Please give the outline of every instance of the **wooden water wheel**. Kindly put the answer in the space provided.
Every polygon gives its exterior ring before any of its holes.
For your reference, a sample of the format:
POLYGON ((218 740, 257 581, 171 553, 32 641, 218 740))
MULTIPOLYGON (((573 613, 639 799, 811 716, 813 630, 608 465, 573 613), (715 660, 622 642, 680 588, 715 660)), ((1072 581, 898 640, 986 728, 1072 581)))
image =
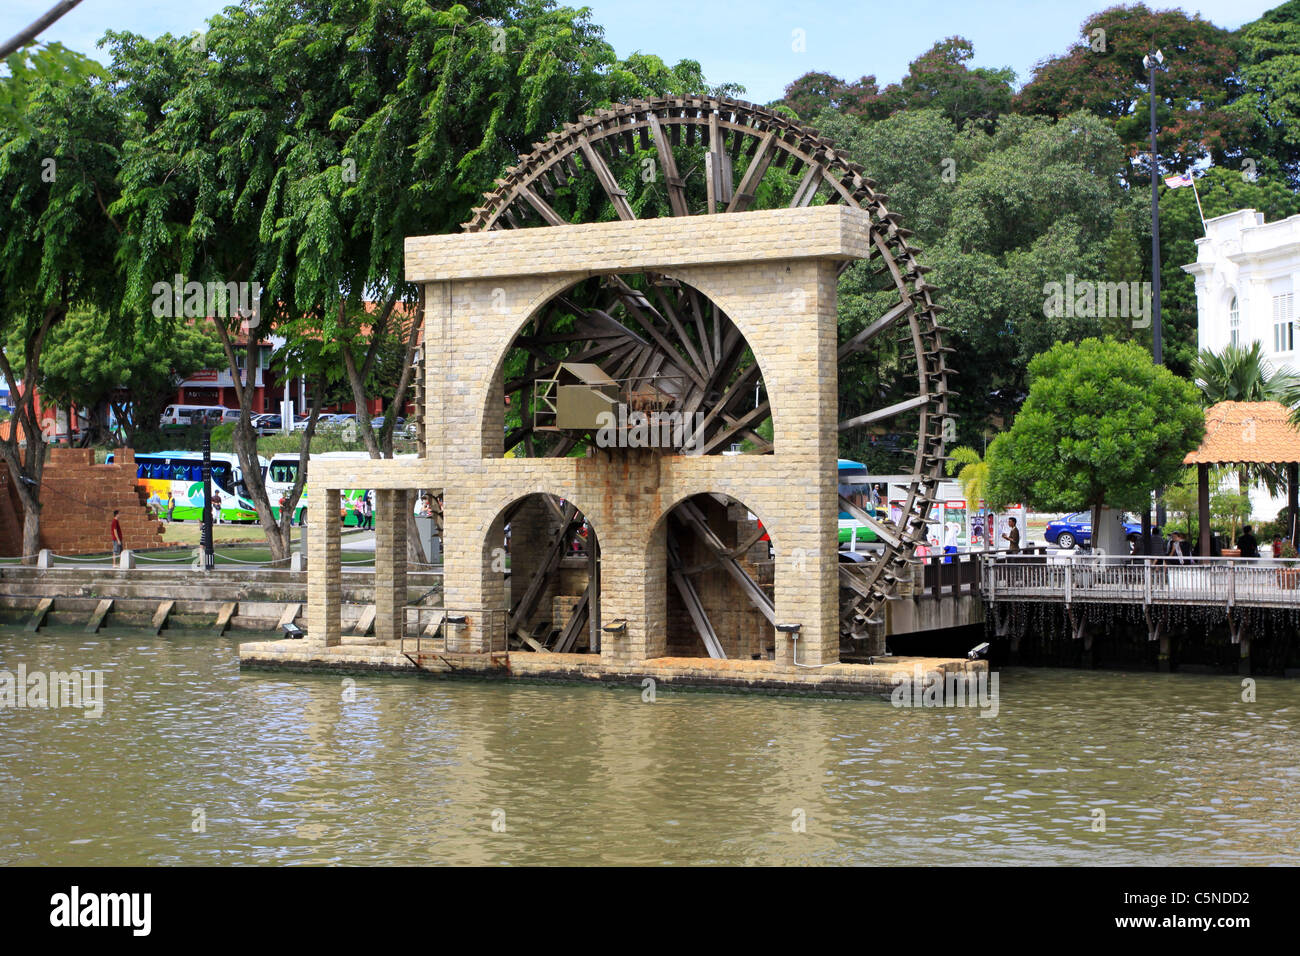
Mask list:
MULTIPOLYGON (((855 275, 861 295, 877 307, 866 320, 840 330, 841 385, 884 348, 908 389, 841 406, 840 433, 896 427, 891 442, 906 428, 905 465, 891 472, 908 476, 906 497, 896 520, 866 511, 841 495, 841 508, 873 531, 884 547, 864 564, 841 568, 842 585, 853 593, 842 603, 841 630, 847 636, 864 636, 866 623, 879 620, 892 581, 911 573, 907 563, 924 536, 926 518, 942 474, 945 439, 951 436, 947 363, 935 295, 906 230, 860 167, 815 132, 767 108, 719 97, 677 97, 636 101, 598 112, 551 134, 502 177, 464 227, 467 231, 543 227, 618 219, 742 213, 754 209, 842 203, 870 212, 872 253, 855 275)), ((537 430, 531 417, 532 383, 553 373, 562 362, 600 362, 613 378, 658 378, 679 409, 704 414, 707 425, 693 454, 713 454, 743 442, 747 453, 772 453, 762 427, 770 415, 757 364, 731 320, 695 290, 660 275, 592 278, 558 297, 515 340, 521 359, 506 379, 507 396, 519 415, 505 442, 512 454, 564 455, 574 448, 574 439, 537 430)), ((690 527, 692 515, 681 515, 678 527, 690 527)))

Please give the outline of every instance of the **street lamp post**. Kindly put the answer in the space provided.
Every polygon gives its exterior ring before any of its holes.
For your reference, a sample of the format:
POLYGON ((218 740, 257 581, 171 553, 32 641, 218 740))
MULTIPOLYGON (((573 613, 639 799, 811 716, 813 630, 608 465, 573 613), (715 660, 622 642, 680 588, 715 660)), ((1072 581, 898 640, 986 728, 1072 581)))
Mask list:
MULTIPOLYGON (((1152 257, 1152 343, 1154 363, 1163 365, 1162 321, 1161 312, 1161 266, 1159 224, 1159 178, 1157 136, 1156 91, 1156 73, 1166 69, 1162 52, 1157 49, 1144 56, 1143 63, 1148 72, 1149 82, 1149 112, 1151 203, 1152 257)), ((1145 553, 1151 554, 1151 511, 1149 503, 1142 514, 1142 535, 1145 553)), ((1163 502, 1157 498, 1156 525, 1161 528, 1165 527, 1166 517, 1163 502)))

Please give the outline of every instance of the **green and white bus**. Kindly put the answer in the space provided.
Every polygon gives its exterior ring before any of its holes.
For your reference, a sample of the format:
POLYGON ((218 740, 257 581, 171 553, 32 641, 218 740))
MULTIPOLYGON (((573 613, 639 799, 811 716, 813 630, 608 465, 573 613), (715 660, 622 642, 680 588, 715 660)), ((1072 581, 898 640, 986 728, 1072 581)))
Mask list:
MULTIPOLYGON (((175 505, 172 515, 175 520, 201 520, 203 507, 202 452, 171 450, 136 454, 137 484, 146 490, 148 501, 159 510, 159 515, 166 516, 168 495, 172 495, 175 505)), ((244 483, 244 475, 237 455, 225 453, 211 453, 211 479, 214 507, 214 519, 227 522, 257 521, 257 514, 244 483), (220 499, 219 515, 215 506, 218 495, 220 499)), ((267 460, 258 457, 264 472, 267 460)), ((115 460, 111 452, 106 459, 109 464, 115 460)))
MULTIPOLYGON (((300 458, 299 453, 280 453, 272 456, 267 467, 266 487, 277 521, 279 517, 278 503, 281 496, 290 492, 299 474, 300 458)), ((365 493, 367 489, 350 489, 343 492, 339 504, 344 526, 355 526, 357 522, 355 504, 365 493)), ((312 455, 309 461, 350 460, 371 460, 367 452, 325 452, 312 455)), ((301 523, 306 514, 310 482, 310 476, 295 510, 294 522, 301 523)), ((413 454, 394 456, 398 460, 416 458, 413 454)))
MULTIPOLYGON (((877 515, 878 511, 871 505, 868 472, 864 464, 852 460, 838 459, 837 480, 839 494, 847 498, 868 514, 877 515)), ((840 511, 838 518, 838 540, 841 548, 852 550, 857 543, 875 543, 880 540, 874 530, 854 518, 849 512, 840 511)))

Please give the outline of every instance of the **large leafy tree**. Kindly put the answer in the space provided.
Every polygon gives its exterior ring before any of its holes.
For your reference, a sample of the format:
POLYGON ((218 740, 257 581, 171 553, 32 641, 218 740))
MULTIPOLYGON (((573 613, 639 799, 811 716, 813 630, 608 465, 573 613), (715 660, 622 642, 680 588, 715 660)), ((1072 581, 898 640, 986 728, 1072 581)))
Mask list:
POLYGON ((116 440, 109 426, 109 411, 116 418, 128 445, 133 445, 137 432, 153 430, 164 407, 176 397, 176 383, 194 372, 219 366, 225 358, 217 333, 206 320, 174 323, 137 322, 130 328, 116 328, 93 309, 73 309, 62 322, 51 329, 40 364, 38 386, 45 398, 64 406, 75 404, 89 413, 91 424, 89 440, 97 444, 116 440))
MULTIPOLYGON (((980 447, 986 431, 1010 419, 1024 393, 1029 360, 1058 340, 1076 340, 1102 332, 1099 317, 1048 313, 1044 306, 1047 283, 1108 278, 1108 254, 1114 215, 1124 199, 1116 174, 1124 154, 1107 122, 1084 112, 1058 121, 1007 114, 991 133, 973 126, 959 133, 952 121, 933 109, 901 112, 874 124, 827 112, 818 119, 820 127, 866 167, 925 251, 923 261, 935 270, 928 278, 939 286, 962 383, 953 404, 959 415, 957 440, 980 447)), ((857 408, 901 394, 908 380, 892 343, 884 342, 854 359, 841 373, 842 417, 849 417, 857 408)), ((859 327, 889 306, 882 295, 869 292, 869 267, 857 264, 846 272, 840 287, 840 321, 859 327)), ((851 457, 870 457, 869 445, 842 448, 851 457)), ((1127 282, 1144 278, 1136 273, 1124 276, 1127 282)))
POLYGON ((119 230, 105 209, 118 194, 117 173, 124 126, 117 102, 105 85, 93 79, 77 81, 59 75, 34 80, 24 94, 24 123, 0 126, 0 346, 0 371, 18 403, 10 426, 0 443, 0 455, 6 461, 24 509, 23 554, 30 559, 38 551, 41 509, 40 490, 46 447, 32 384, 38 381, 43 352, 51 332, 76 305, 91 307, 110 320, 118 314, 120 298, 114 260, 119 230))
MULTIPOLYGON (((504 168, 548 131, 609 100, 611 95, 645 95, 653 83, 677 93, 702 83, 697 63, 670 68, 647 56, 620 65, 587 13, 556 6, 548 0, 491 0, 470 4, 414 3, 401 0, 247 0, 212 19, 200 43, 168 36, 152 42, 132 35, 110 34, 115 69, 128 83, 141 128, 148 131, 128 152, 120 213, 128 223, 128 301, 144 304, 152 284, 178 273, 199 281, 256 282, 263 286, 261 327, 245 337, 237 315, 217 324, 232 372, 240 365, 235 349, 245 349, 252 369, 257 335, 271 325, 301 346, 292 353, 313 364, 312 378, 333 379, 341 368, 359 408, 365 406, 383 356, 396 338, 408 355, 391 395, 392 410, 403 406, 421 307, 418 291, 404 281, 404 238, 455 230, 504 168)), ((242 415, 233 439, 247 474, 256 474, 250 390, 240 387, 242 415)), ((249 485, 275 556, 287 548, 287 524, 273 522, 263 487, 249 485)), ((391 454, 393 412, 378 435, 361 415, 361 435, 373 456, 391 454)))
POLYGON ((1238 76, 1244 92, 1232 106, 1256 123, 1255 137, 1260 165, 1275 164, 1286 173, 1292 185, 1300 185, 1300 0, 1288 0, 1240 29, 1241 60, 1238 76))
POLYGON ((1233 35, 1207 21, 1179 10, 1153 11, 1143 3, 1111 7, 1087 18, 1080 29, 1080 39, 1065 54, 1049 57, 1036 66, 1032 78, 1015 98, 1018 112, 1061 117, 1082 109, 1111 120, 1130 157, 1127 178, 1130 183, 1149 181, 1149 116, 1148 75, 1141 62, 1151 49, 1160 48, 1169 69, 1156 77, 1158 144, 1162 169, 1182 171, 1210 156, 1217 162, 1241 154, 1248 144, 1250 120, 1229 107, 1241 90, 1237 77, 1238 49, 1233 35))
POLYGON ((927 51, 909 64, 909 70, 900 82, 879 90, 875 76, 865 76, 850 82, 823 72, 807 72, 787 86, 783 99, 777 102, 805 121, 828 109, 861 119, 878 120, 903 110, 935 109, 960 128, 971 122, 986 126, 1011 108, 1014 73, 1011 69, 973 68, 967 64, 974 56, 973 44, 961 37, 953 36, 937 42, 927 51))
POLYGON ((1204 418, 1197 391, 1191 383, 1155 363, 1141 345, 1092 338, 1076 344, 1060 343, 1032 360, 1030 391, 1010 430, 997 436, 988 450, 990 496, 996 501, 1022 501, 1041 510, 1093 509, 1093 527, 1098 527, 1100 506, 1134 509, 1145 508, 1152 490, 1177 481, 1184 456, 1197 446, 1204 434, 1204 418))

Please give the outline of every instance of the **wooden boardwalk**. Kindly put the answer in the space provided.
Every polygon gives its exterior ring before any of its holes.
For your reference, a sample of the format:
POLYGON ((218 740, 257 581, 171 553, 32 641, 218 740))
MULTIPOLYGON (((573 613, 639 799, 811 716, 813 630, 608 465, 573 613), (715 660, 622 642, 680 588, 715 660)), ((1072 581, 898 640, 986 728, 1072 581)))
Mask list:
POLYGON ((1177 564, 1170 559, 1146 557, 1064 553, 1030 557, 999 555, 987 560, 981 576, 981 591, 986 601, 1031 601, 1065 603, 1120 603, 1146 606, 1175 605, 1300 609, 1300 561, 1265 558, 1188 558, 1177 564))

